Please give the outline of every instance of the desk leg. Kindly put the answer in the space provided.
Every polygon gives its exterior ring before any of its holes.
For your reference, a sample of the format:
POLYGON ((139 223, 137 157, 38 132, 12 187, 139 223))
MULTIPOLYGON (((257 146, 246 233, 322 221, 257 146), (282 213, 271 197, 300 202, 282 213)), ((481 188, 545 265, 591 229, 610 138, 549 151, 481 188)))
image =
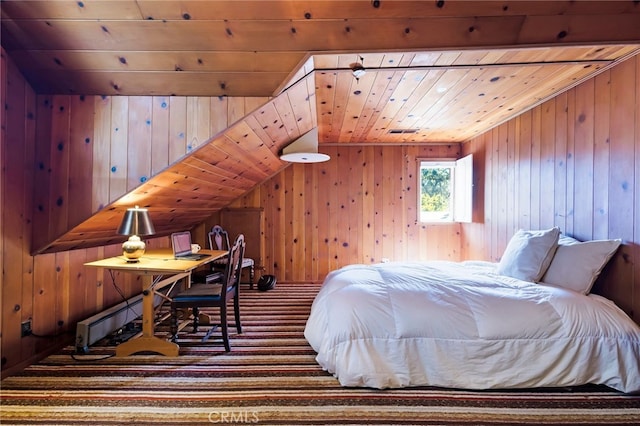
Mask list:
POLYGON ((155 352, 166 356, 177 357, 179 352, 179 346, 175 343, 155 337, 154 332, 154 322, 155 318, 154 305, 154 293, 151 287, 153 277, 150 275, 143 275, 143 295, 142 332, 142 336, 130 340, 121 344, 116 347, 116 356, 127 356, 137 352, 155 352))

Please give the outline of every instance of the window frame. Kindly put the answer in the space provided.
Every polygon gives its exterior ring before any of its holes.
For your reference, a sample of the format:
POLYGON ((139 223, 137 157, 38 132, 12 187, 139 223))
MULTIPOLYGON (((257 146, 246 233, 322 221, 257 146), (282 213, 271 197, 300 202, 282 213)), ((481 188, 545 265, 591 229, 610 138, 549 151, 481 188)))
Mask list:
POLYGON ((433 158, 417 158, 417 183, 418 187, 417 196, 417 217, 418 223, 427 224, 437 224, 468 223, 472 222, 473 190, 473 160, 472 153, 466 156, 458 159, 446 158, 439 159, 433 158), (435 168, 450 168, 450 185, 449 208, 446 219, 436 220, 423 220, 423 213, 421 208, 422 194, 422 170, 425 166, 435 168))

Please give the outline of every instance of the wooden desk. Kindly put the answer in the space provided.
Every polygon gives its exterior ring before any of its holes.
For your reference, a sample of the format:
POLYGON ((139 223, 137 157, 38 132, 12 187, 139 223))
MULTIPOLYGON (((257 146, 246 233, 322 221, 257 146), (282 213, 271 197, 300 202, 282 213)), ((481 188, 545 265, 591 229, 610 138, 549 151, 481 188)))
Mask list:
POLYGON ((147 351, 159 353, 168 356, 178 356, 179 346, 175 343, 154 336, 155 317, 154 300, 155 290, 177 282, 184 278, 190 279, 191 272, 197 268, 227 255, 228 251, 220 250, 202 250, 197 254, 207 254, 211 255, 199 261, 175 260, 171 249, 153 249, 145 252, 139 262, 133 263, 127 262, 123 255, 86 263, 85 266, 103 268, 141 275, 142 279, 143 304, 142 319, 142 336, 123 343, 116 347, 116 356, 126 356, 138 352, 147 351), (167 274, 168 278, 162 278, 167 274))

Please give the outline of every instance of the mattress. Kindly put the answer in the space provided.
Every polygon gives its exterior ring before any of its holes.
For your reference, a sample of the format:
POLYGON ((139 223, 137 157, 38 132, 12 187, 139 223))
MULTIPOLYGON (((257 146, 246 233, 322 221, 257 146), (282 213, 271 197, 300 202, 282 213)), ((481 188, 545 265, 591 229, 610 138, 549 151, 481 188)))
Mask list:
POLYGON ((344 386, 395 388, 411 386, 433 386, 471 389, 561 387, 589 384, 602 384, 623 392, 640 392, 640 328, 610 300, 594 294, 586 295, 561 288, 524 281, 496 274, 496 264, 486 262, 394 262, 371 265, 351 265, 329 273, 314 302, 305 329, 305 337, 317 353, 316 361, 344 386))

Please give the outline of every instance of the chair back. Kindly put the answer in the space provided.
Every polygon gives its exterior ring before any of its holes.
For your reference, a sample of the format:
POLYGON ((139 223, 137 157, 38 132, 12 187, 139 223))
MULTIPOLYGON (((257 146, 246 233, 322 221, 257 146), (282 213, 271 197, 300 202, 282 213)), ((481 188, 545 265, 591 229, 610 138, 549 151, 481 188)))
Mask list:
POLYGON ((215 225, 208 234, 209 244, 209 248, 212 250, 229 250, 230 246, 228 234, 220 225, 215 225))
POLYGON ((244 238, 243 234, 239 234, 236 239, 227 256, 227 263, 225 269, 225 278, 222 284, 221 295, 224 298, 229 291, 234 291, 236 296, 237 296, 241 274, 243 257, 245 246, 244 238))

